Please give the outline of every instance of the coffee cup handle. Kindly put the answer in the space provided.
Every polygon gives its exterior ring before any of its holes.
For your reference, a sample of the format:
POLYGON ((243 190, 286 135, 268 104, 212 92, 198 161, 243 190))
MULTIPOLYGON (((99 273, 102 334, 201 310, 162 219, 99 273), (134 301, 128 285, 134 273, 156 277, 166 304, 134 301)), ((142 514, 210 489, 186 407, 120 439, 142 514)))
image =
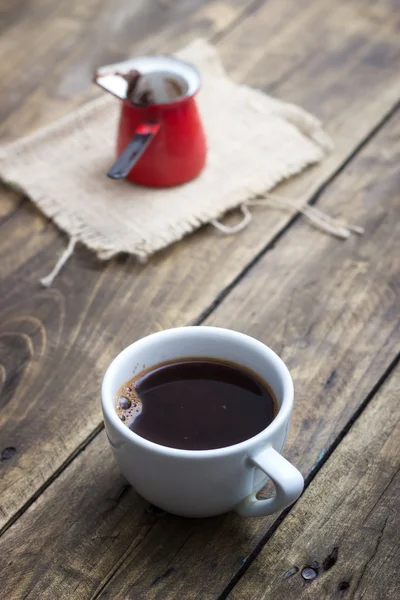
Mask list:
POLYGON ((256 495, 259 490, 254 491, 237 505, 235 511, 242 516, 265 516, 282 510, 289 506, 299 497, 303 490, 304 486, 304 480, 301 474, 297 469, 272 447, 268 447, 248 459, 256 466, 264 472, 272 481, 275 487, 275 495, 271 498, 263 500, 257 500, 256 495))

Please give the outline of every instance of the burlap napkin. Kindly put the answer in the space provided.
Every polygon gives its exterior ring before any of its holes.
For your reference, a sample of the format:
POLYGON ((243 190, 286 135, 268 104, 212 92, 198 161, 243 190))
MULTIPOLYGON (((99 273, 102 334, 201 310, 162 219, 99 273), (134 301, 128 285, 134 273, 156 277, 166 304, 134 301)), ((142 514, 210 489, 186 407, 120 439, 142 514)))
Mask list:
POLYGON ((270 190, 279 182, 301 171, 308 165, 320 161, 331 145, 318 120, 300 108, 272 98, 257 90, 232 82, 225 73, 216 49, 204 40, 196 40, 176 55, 195 64, 200 69, 203 85, 197 99, 208 139, 208 158, 206 168, 197 179, 181 187, 158 190, 136 186, 124 181, 112 181, 104 175, 114 160, 116 131, 120 107, 118 100, 108 95, 86 105, 57 122, 5 147, 0 150, 0 175, 3 180, 17 186, 73 240, 70 248, 78 240, 96 252, 98 258, 107 259, 123 251, 144 259, 206 223, 221 217, 228 210, 241 205, 252 197, 270 190))

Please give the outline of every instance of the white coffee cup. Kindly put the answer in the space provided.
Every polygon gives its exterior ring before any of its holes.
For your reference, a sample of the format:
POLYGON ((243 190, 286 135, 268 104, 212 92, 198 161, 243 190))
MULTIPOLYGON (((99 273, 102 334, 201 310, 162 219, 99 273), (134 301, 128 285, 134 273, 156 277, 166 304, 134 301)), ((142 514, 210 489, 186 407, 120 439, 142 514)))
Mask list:
POLYGON ((295 501, 303 491, 304 481, 299 471, 281 455, 287 436, 293 404, 293 383, 287 367, 272 350, 259 341, 241 333, 226 329, 204 326, 179 328, 162 331, 141 339, 124 349, 112 362, 106 372, 102 386, 102 406, 106 430, 115 458, 122 472, 139 494, 156 506, 174 514, 189 517, 210 517, 234 510, 242 516, 264 516, 283 509, 295 501), (240 443, 228 447, 206 450, 186 450, 167 447, 152 442, 134 433, 120 420, 115 410, 115 399, 119 387, 145 367, 147 369, 160 363, 186 357, 207 357, 227 360, 251 369, 269 384, 278 402, 279 410, 271 424, 257 435, 240 443), (271 499, 257 500, 256 494, 269 479, 275 484, 275 494, 271 499))

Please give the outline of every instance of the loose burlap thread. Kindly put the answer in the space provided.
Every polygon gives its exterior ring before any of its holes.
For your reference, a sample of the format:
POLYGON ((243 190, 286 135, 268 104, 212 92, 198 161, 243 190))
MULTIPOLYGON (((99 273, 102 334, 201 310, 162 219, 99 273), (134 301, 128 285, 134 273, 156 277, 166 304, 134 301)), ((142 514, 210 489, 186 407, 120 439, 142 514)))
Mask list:
MULTIPOLYGON (((234 83, 226 74, 216 49, 200 38, 179 52, 177 56, 196 65, 201 73, 203 84, 197 100, 208 140, 208 155, 206 168, 197 179, 179 187, 159 190, 137 186, 125 181, 111 181, 105 174, 115 158, 115 142, 120 105, 118 100, 108 95, 91 102, 49 126, 0 149, 0 176, 6 182, 16 185, 70 237, 70 244, 51 274, 41 282, 45 285, 51 285, 53 278, 73 251, 76 241, 95 251, 99 259, 108 259, 121 252, 132 254, 142 260, 210 221, 224 233, 233 233, 247 225, 251 218, 249 206, 260 201, 252 200, 274 188, 279 182, 300 172, 309 165, 319 162, 332 147, 331 141, 316 118, 300 108, 273 98, 255 89, 234 83), (237 228, 229 229, 217 220, 234 207, 242 207, 245 219, 237 228)), ((311 215, 303 205, 301 209, 319 227, 345 238, 349 230, 310 206, 311 211, 321 213, 311 215)), ((266 201, 299 210, 297 203, 266 196, 266 201)))

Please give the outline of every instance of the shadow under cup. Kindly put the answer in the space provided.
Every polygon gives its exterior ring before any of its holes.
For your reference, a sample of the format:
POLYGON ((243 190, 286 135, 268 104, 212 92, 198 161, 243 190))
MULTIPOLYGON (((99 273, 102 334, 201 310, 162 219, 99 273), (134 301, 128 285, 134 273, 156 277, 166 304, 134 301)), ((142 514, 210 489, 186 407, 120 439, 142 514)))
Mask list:
POLYGON ((249 462, 252 455, 263 450, 267 445, 280 453, 286 440, 293 400, 293 384, 287 368, 278 356, 262 343, 248 336, 234 331, 211 327, 185 327, 159 332, 139 340, 121 352, 110 365, 104 377, 102 389, 102 406, 107 434, 117 462, 124 475, 140 495, 166 511, 183 516, 212 516, 229 511, 247 496, 263 487, 267 479, 266 473, 249 462), (232 446, 207 450, 183 450, 159 445, 137 435, 120 420, 115 410, 115 400, 118 389, 127 381, 142 371, 158 364, 190 357, 216 359, 235 363, 256 373, 271 389, 278 405, 278 413, 268 427, 255 436, 232 446))

